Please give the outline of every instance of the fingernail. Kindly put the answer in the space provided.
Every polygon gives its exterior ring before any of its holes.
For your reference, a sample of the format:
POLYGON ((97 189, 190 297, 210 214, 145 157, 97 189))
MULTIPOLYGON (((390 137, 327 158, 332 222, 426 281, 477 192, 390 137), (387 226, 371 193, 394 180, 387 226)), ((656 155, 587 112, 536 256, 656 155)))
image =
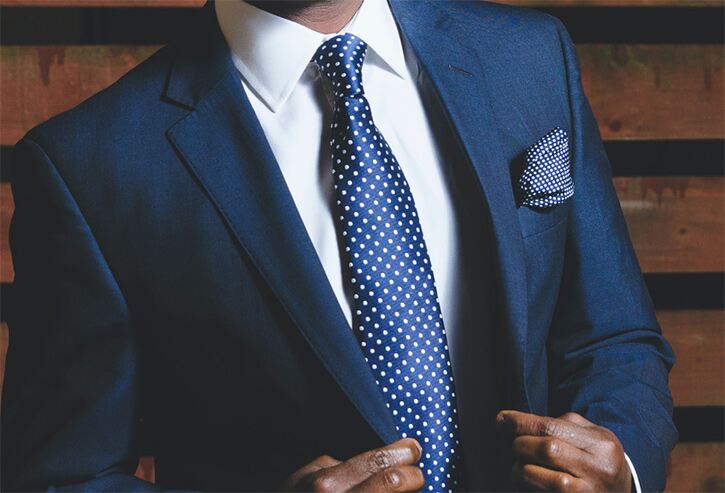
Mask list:
POLYGON ((497 424, 503 424, 506 420, 507 416, 505 413, 501 412, 496 416, 496 420, 497 424))
POLYGON ((405 438, 400 441, 405 442, 406 450, 411 451, 416 459, 419 459, 422 455, 422 448, 418 441, 412 438, 405 438), (415 445, 414 447, 410 447, 411 441, 415 445))

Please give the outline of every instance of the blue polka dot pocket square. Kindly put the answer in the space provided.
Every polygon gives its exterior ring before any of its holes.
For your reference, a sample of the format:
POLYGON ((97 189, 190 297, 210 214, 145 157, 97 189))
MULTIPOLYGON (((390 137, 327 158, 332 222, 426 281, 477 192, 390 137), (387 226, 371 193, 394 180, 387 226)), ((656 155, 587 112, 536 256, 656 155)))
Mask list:
POLYGON ((564 202, 574 194, 574 185, 571 177, 568 138, 566 131, 559 127, 555 127, 533 145, 526 150, 524 156, 523 170, 518 181, 518 205, 534 208, 550 208, 564 202))

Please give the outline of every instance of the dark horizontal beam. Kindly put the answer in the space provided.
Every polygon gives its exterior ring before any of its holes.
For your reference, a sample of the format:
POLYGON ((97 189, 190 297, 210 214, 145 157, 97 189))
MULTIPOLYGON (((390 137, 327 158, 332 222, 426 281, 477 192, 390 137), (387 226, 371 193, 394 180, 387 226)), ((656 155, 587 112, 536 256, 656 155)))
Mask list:
POLYGON ((656 308, 662 310, 709 309, 725 309, 725 275, 721 271, 713 273, 687 273, 645 274, 644 278, 656 308))
MULTIPOLYGON (((720 309, 725 308, 725 274, 720 273, 666 274, 645 274, 644 278, 653 300, 655 307, 659 310, 683 310, 720 309)), ((11 293, 12 283, 1 283, 0 288, 0 319, 5 320, 9 308, 8 297, 11 293)))
POLYGON ((724 27, 722 21, 725 9, 721 8, 662 8, 655 11, 647 7, 637 8, 622 7, 614 8, 588 7, 583 8, 558 7, 540 9, 560 19, 564 24, 575 42, 580 43, 638 43, 642 44, 657 43, 722 43, 724 39, 724 27))
POLYGON ((723 176, 725 169, 725 142, 720 140, 620 140, 618 141, 605 141, 605 148, 611 164, 614 177, 639 176, 723 176))
MULTIPOLYGON (((611 163, 613 175, 617 177, 652 176, 660 177, 675 176, 723 176, 725 169, 725 143, 721 140, 690 140, 656 141, 622 140, 624 141, 605 141, 605 147, 611 163)), ((12 146, 0 146, 0 182, 9 182, 12 175, 12 146)))
POLYGON ((180 38, 193 29, 198 20, 198 9, 178 8, 108 8, 44 7, 34 8, 12 7, 0 7, 0 45, 54 45, 153 44, 164 44, 180 38))
POLYGON ((721 406, 707 406, 703 407, 683 407, 675 408, 673 417, 675 424, 680 436, 678 441, 683 442, 720 442, 725 440, 725 408, 721 406))
MULTIPOLYGON (((193 28, 198 10, 191 8, 85 7, 0 7, 0 43, 6 44, 163 44, 186 34, 193 28)), ((720 7, 670 7, 653 9, 649 7, 549 7, 540 9, 561 19, 577 43, 722 43, 724 38, 722 20, 725 10, 720 7)))

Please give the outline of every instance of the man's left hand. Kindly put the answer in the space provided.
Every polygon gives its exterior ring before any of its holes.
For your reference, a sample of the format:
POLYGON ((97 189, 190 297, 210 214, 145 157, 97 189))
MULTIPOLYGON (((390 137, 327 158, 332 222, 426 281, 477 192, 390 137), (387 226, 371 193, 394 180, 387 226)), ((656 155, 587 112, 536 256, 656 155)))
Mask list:
POLYGON ((536 490, 567 492, 572 491, 632 492, 632 477, 621 443, 611 430, 595 425, 577 413, 567 413, 558 418, 545 417, 511 410, 506 410, 499 413, 496 420, 499 427, 512 438, 512 449, 515 459, 512 471, 512 478, 519 485, 536 490))

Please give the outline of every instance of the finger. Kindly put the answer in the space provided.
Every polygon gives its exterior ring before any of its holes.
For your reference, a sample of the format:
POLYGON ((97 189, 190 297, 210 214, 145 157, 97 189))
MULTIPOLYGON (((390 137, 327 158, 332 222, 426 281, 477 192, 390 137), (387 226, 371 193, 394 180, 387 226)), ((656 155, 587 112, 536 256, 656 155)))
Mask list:
POLYGON ((575 424, 583 427, 587 427, 596 426, 596 425, 579 414, 574 412, 567 412, 559 417, 558 419, 568 421, 575 424))
POLYGON ((590 450, 598 444, 598 438, 593 430, 565 420, 509 410, 499 412, 497 419, 497 423, 514 436, 521 436, 525 435, 557 437, 583 450, 590 450))
POLYGON ((317 458, 310 463, 304 468, 311 468, 314 470, 333 467, 343 462, 327 455, 324 455, 317 458))
POLYGON ((415 465, 419 460, 423 450, 415 439, 406 438, 380 448, 365 452, 333 467, 324 470, 314 480, 314 486, 323 491, 346 491, 354 486, 359 484, 382 470, 393 467, 415 465))
POLYGON ((400 466, 386 469, 377 473, 358 485, 349 490, 354 493, 367 492, 379 492, 383 493, 390 492, 415 492, 419 491, 423 488, 425 483, 423 474, 420 468, 416 466, 400 466))
POLYGON ((518 436, 513 440, 512 449, 517 461, 523 464, 529 463, 568 473, 579 478, 585 477, 587 471, 591 471, 596 465, 596 457, 558 438, 552 437, 518 436))
POLYGON ((512 467, 512 479, 514 483, 539 491, 573 492, 589 490, 587 483, 564 472, 552 470, 544 467, 532 464, 526 464, 522 465, 517 463, 512 467))
POLYGON ((295 487, 304 482, 303 478, 310 476, 319 471, 327 468, 334 467, 342 462, 329 456, 324 455, 315 459, 311 462, 298 470, 289 477, 281 487, 282 491, 293 491, 298 488, 295 487))

